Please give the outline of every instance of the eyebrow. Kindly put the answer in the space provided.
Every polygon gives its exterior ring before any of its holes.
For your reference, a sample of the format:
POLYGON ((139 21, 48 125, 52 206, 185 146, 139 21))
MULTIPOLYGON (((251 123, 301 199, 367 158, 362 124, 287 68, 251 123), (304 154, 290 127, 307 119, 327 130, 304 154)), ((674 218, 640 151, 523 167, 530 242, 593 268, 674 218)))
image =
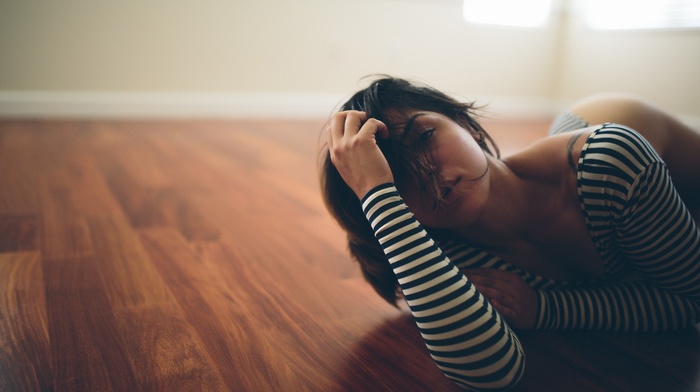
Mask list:
POLYGON ((403 130, 401 137, 401 139, 405 139, 407 136, 409 132, 407 131, 411 131, 414 125, 416 120, 418 117, 426 115, 426 113, 417 113, 408 118, 404 125, 403 130))

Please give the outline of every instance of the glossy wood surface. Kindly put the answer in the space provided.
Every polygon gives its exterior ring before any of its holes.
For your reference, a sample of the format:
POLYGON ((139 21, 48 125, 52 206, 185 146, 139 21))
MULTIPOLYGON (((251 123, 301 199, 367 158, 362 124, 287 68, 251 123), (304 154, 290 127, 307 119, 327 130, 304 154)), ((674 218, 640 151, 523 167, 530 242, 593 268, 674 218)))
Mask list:
MULTIPOLYGON (((4 121, 0 122, 0 391, 457 391, 431 361, 409 313, 386 305, 363 280, 345 250, 344 237, 322 206, 316 176, 316 161, 322 121, 248 120, 226 121, 4 121)), ((628 334, 581 332, 529 332, 520 335, 528 355, 527 371, 516 391, 699 391, 700 331, 692 329, 662 334, 628 334)), ((508 122, 491 120, 485 123, 506 154, 544 135, 546 121, 508 122)))

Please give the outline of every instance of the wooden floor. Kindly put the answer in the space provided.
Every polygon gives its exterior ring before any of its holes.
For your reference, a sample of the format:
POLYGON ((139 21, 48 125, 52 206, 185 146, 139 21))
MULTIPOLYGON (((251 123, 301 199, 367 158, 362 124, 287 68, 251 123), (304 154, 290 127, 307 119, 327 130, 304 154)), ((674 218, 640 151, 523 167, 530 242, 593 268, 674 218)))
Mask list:
MULTIPOLYGON (((316 178, 316 159, 322 121, 0 121, 0 391, 75 390, 160 391, 458 391, 438 370, 429 357, 409 314, 384 304, 362 279, 347 255, 343 235, 323 209, 316 178)), ((700 391, 700 329, 661 334, 569 333, 525 333, 520 335, 528 355, 527 371, 516 391, 700 391)), ((487 125, 506 153, 543 135, 546 122, 515 124, 490 120, 487 125)))

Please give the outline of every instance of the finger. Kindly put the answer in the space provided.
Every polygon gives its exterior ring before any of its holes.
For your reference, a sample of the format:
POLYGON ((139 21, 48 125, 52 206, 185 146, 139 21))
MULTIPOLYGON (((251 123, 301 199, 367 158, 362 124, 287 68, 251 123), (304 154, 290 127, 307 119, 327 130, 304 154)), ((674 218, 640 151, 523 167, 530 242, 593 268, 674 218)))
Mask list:
POLYGON ((498 273, 505 272, 500 270, 488 268, 474 268, 470 269, 466 269, 463 271, 467 274, 471 274, 485 276, 496 276, 500 274, 498 273))
POLYGON ((497 291, 485 286, 476 286, 478 291, 484 296, 490 300, 493 299, 497 298, 499 294, 497 291))
POLYGON ((330 123, 331 122, 329 122, 324 131, 326 134, 326 138, 328 150, 329 152, 332 151, 333 146, 332 127, 330 123))
POLYGON ((367 120, 367 116, 365 112, 353 111, 349 111, 345 119, 344 130, 344 136, 353 136, 359 133, 363 123, 367 120))
POLYGON ((487 276, 483 276, 479 275, 469 274, 467 276, 469 280, 470 281, 476 286, 493 286, 493 279, 490 278, 492 277, 487 276))
POLYGON ((476 288, 479 293, 487 299, 489 300, 496 299, 499 295, 498 291, 492 289, 486 286, 483 286, 475 285, 476 288))
POLYGON ((512 309, 508 307, 503 305, 499 300, 495 299, 489 301, 492 306, 505 318, 508 320, 510 320, 514 319, 517 315, 512 309))
MULTIPOLYGON (((340 112, 334 114, 331 119, 330 129, 329 136, 331 138, 335 141, 341 139, 344 133, 344 129, 346 118, 349 112, 340 112)), ((329 144, 332 145, 332 143, 329 144)))
POLYGON ((476 283, 472 282, 474 286, 481 294, 490 299, 497 299, 502 303, 512 307, 517 306, 517 298, 511 292, 500 289, 498 285, 494 286, 491 286, 487 283, 480 282, 476 283))
POLYGON ((491 281, 495 281, 512 282, 514 278, 522 279, 514 273, 507 271, 485 268, 476 268, 474 269, 469 269, 464 271, 465 275, 471 279, 490 279, 491 281))
POLYGON ((508 300, 508 298, 501 296, 500 293, 486 289, 481 291, 482 293, 487 299, 492 306, 496 307, 499 312, 507 311, 514 314, 516 308, 512 302, 508 300))
POLYGON ((369 118, 365 123, 360 130, 361 133, 365 132, 370 133, 374 135, 378 135, 381 139, 389 139, 389 131, 386 125, 382 122, 374 118, 369 118))
POLYGON ((501 301, 499 301, 499 299, 492 295, 487 295, 487 293, 490 294, 488 290, 485 290, 485 293, 483 290, 482 293, 487 301, 501 313, 506 310, 507 310, 507 307, 503 305, 501 301))

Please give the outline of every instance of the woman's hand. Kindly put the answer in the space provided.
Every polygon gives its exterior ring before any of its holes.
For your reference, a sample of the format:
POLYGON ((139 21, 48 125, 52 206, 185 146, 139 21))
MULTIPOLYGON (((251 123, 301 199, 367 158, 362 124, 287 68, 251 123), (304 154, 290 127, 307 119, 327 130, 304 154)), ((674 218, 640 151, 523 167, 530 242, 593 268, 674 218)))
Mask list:
POLYGON ((334 114, 331 119, 328 135, 328 143, 331 160, 345 182, 360 199, 373 188, 382 184, 395 181, 393 175, 386 159, 377 144, 377 135, 385 139, 389 138, 389 131, 385 124, 373 118, 368 119, 366 112, 352 111, 345 111, 334 114))
POLYGON ((520 276, 511 272, 486 268, 464 270, 465 274, 479 292, 487 298, 492 306, 515 328, 525 330, 533 328, 536 322, 537 302, 537 294, 520 276))

